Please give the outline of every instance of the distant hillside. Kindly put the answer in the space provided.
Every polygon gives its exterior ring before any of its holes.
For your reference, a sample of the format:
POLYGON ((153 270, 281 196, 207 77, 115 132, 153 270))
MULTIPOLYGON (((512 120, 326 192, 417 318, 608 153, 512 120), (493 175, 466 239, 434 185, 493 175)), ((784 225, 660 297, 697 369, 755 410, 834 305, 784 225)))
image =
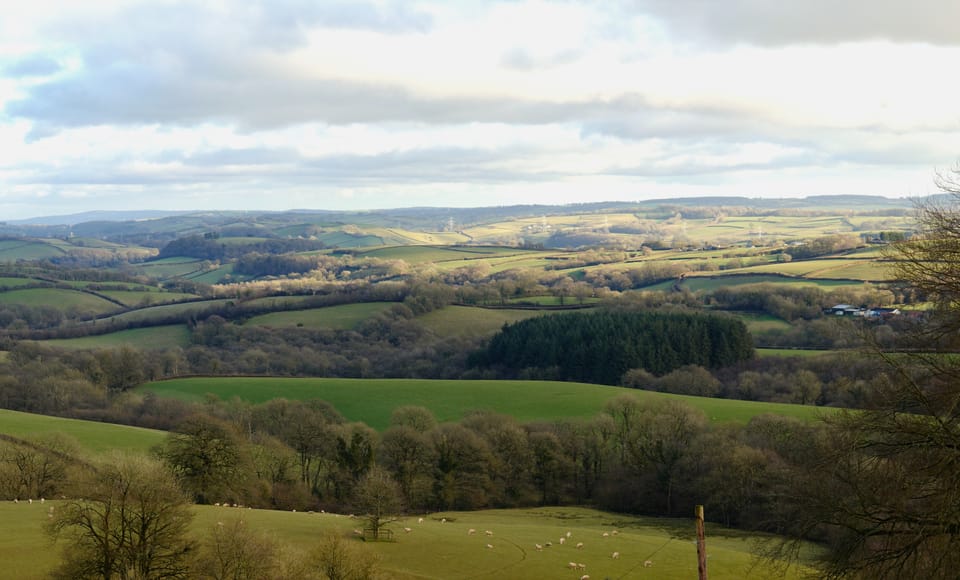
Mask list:
MULTIPOLYGON (((737 208, 767 212, 782 210, 828 211, 835 210, 866 212, 908 210, 914 205, 910 199, 857 195, 827 195, 795 198, 701 197, 647 200, 632 202, 601 202, 559 205, 525 205, 461 208, 426 207, 357 211, 338 211, 299 209, 280 212, 257 212, 237 210, 190 212, 148 210, 140 211, 101 211, 0 222, 0 235, 65 238, 71 236, 107 239, 158 247, 178 237, 216 232, 225 235, 248 235, 286 237, 316 237, 322 240, 322 234, 352 225, 365 231, 376 228, 424 232, 461 232, 466 229, 499 222, 577 214, 650 214, 659 210, 673 211, 677 208, 737 208)), ((380 244, 406 243, 403 239, 387 241, 379 232, 380 244)), ((347 247, 360 247, 365 244, 346 244, 347 247)))

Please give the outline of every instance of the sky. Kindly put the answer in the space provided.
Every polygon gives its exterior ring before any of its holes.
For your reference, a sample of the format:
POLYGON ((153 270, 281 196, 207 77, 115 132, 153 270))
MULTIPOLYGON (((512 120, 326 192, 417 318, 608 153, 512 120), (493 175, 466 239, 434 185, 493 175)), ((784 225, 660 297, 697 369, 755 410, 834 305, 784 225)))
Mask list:
POLYGON ((955 0, 748 0, 458 1, 326 0, 116 1, 0 0, 0 220, 108 209, 212 210, 363 209, 427 206, 462 207, 619 201, 699 196, 798 197, 828 193, 914 197, 935 193, 934 175, 954 169, 960 154, 960 87, 955 70, 960 58, 960 3, 955 0))

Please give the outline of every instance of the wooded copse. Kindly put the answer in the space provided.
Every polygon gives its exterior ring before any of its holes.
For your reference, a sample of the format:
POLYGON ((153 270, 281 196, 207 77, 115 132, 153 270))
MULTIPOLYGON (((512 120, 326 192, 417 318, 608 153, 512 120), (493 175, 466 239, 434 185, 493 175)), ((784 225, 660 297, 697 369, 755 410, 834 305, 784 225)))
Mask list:
POLYGON ((504 328, 491 339, 486 349, 470 361, 477 366, 503 369, 506 374, 515 376, 526 373, 548 378, 605 384, 620 384, 625 372, 638 367, 656 375, 663 375, 688 364, 714 369, 730 366, 753 357, 753 342, 744 324, 736 318, 691 313, 649 312, 609 312, 576 313, 563 316, 543 316, 522 321, 504 328))

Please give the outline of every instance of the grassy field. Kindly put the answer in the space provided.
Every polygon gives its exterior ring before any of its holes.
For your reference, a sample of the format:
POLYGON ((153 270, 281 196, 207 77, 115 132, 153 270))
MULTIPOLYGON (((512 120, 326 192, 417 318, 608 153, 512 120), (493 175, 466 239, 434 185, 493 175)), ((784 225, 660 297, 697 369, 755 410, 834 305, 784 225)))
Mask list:
POLYGON ((187 300, 199 299, 198 295, 179 292, 170 292, 154 290, 130 290, 126 291, 116 290, 104 290, 97 293, 122 303, 129 307, 146 306, 177 302, 187 300))
POLYGON ((119 306, 95 295, 85 292, 56 288, 34 288, 30 289, 22 289, 0 292, 0 304, 16 304, 33 307, 48 307, 60 310, 70 309, 88 313, 103 314, 118 310, 119 306))
POLYGON ((376 302, 372 303, 363 303, 349 304, 312 309, 269 313, 251 318, 244 324, 277 328, 303 327, 307 328, 352 329, 362 322, 381 312, 388 310, 394 304, 385 302, 376 302))
POLYGON ((202 377, 153 382, 138 388, 138 392, 153 392, 157 395, 201 402, 209 392, 224 400, 235 398, 257 403, 277 398, 326 400, 350 420, 363 422, 378 430, 386 428, 393 410, 402 405, 418 405, 430 409, 440 422, 458 420, 471 410, 486 409, 512 416, 521 422, 560 419, 587 419, 599 414, 608 401, 626 393, 641 400, 676 400, 685 402, 703 411, 710 420, 718 422, 745 422, 755 415, 773 413, 808 420, 833 410, 807 406, 684 396, 607 386, 551 381, 462 381, 452 380, 277 378, 270 377, 202 377))
POLYGON ((100 335, 68 339, 55 339, 43 341, 43 344, 72 350, 119 347, 126 346, 144 350, 156 350, 188 346, 190 341, 190 332, 185 324, 141 328, 126 330, 100 335))
POLYGON ((162 431, 104 423, 46 416, 0 409, 0 433, 19 438, 56 434, 64 435, 78 442, 82 450, 92 453, 101 453, 116 449, 141 453, 146 452, 165 438, 166 433, 162 431))
MULTIPOLYGON (((395 541, 364 543, 350 532, 361 525, 357 520, 338 514, 239 509, 210 506, 194 506, 190 532, 197 538, 204 537, 218 523, 242 519, 248 528, 302 552, 310 552, 324 532, 343 535, 380 559, 380 567, 387 577, 401 580, 491 578, 517 580, 578 578, 586 572, 593 578, 656 579, 670 580, 696 578, 697 561, 692 519, 640 518, 582 508, 547 508, 434 513, 426 515, 422 524, 417 517, 407 517, 389 526, 395 531, 395 541), (568 561, 586 564, 582 572, 568 569, 568 561), (570 532, 570 540, 561 546, 558 539, 570 532), (538 552, 534 545, 554 544, 538 552), (615 560, 610 555, 616 550, 621 556, 615 560), (581 551, 575 548, 577 541, 584 545, 581 551), (475 535, 468 534, 469 529, 479 530, 475 535), (651 567, 642 566, 649 559, 651 567), (616 530, 617 534, 601 537, 616 530)), ((60 502, 52 501, 42 504, 0 502, 0 579, 35 580, 46 577, 57 564, 64 543, 52 544, 43 531, 47 510, 60 502)), ((709 578, 724 580, 775 577, 765 564, 752 569, 757 541, 770 538, 706 524, 709 578)), ((778 578, 798 578, 814 571, 807 567, 816 547, 809 547, 803 554, 804 566, 778 578)))
POLYGON ((133 321, 154 320, 164 317, 174 315, 180 316, 195 312, 201 311, 212 306, 221 306, 232 300, 229 299, 215 299, 209 300, 153 306, 126 312, 113 317, 120 321, 133 321))
POLYGON ((467 337, 491 335, 501 329, 503 325, 538 316, 569 312, 565 311, 519 310, 494 309, 460 306, 448 306, 417 317, 418 321, 441 336, 456 336, 467 337))

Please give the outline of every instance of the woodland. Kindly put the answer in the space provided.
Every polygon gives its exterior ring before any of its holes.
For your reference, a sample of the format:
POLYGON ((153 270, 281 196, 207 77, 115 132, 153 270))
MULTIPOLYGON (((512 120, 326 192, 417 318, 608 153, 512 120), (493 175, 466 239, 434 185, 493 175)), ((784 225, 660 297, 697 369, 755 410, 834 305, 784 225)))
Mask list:
POLYGON ((0 437, 0 497, 71 498, 70 505, 50 521, 51 532, 78 538, 58 569, 60 577, 224 577, 206 551, 197 556, 182 532, 183 506, 191 503, 366 514, 374 533, 401 513, 565 505, 657 516, 690 515, 695 505, 706 505, 708 518, 723 525, 780 535, 757 552, 789 562, 805 541, 821 545, 820 577, 856 578, 949 577, 956 568, 957 494, 956 353, 958 206, 949 198, 932 198, 910 210, 713 207, 528 207, 479 210, 452 231, 430 228, 433 243, 383 245, 384 236, 416 237, 418 219, 440 220, 442 213, 348 216, 326 215, 312 224, 303 215, 186 217, 74 226, 9 225, 0 249, 12 256, 0 266, 0 408, 169 431, 149 457, 92 468, 68 439, 0 437), (250 376, 453 379, 577 381, 682 395, 815 406, 834 411, 813 422, 764 413, 741 423, 719 423, 680 400, 649 402, 626 395, 613 399, 593 419, 522 421, 486 410, 466 410, 459 421, 440 421, 424 405, 398 405, 383 431, 350 419, 324 400, 174 399, 143 389, 145 382, 200 375, 214 377, 250 376), (108 551, 95 539, 106 532, 90 511, 109 504, 117 482, 130 483, 132 498, 154 498, 153 520, 170 525, 149 544, 132 536, 108 551), (828 217, 846 227, 760 235, 749 225, 828 217), (305 323, 309 314, 350 305, 370 307, 369 313, 343 328, 305 323), (111 337, 175 326, 183 332, 177 344, 109 342, 111 337), (697 238, 696 228, 727 224, 744 217, 742 231, 722 238, 697 238), (809 274, 855 264, 879 273, 844 279, 809 274), (454 318, 452 330, 430 321, 470 309, 490 326, 454 318), (290 325, 257 324, 261 317, 292 313, 302 318, 290 325), (830 309, 851 304, 861 315, 840 317, 830 309), (576 215, 571 226, 552 225, 555 216, 576 215))

